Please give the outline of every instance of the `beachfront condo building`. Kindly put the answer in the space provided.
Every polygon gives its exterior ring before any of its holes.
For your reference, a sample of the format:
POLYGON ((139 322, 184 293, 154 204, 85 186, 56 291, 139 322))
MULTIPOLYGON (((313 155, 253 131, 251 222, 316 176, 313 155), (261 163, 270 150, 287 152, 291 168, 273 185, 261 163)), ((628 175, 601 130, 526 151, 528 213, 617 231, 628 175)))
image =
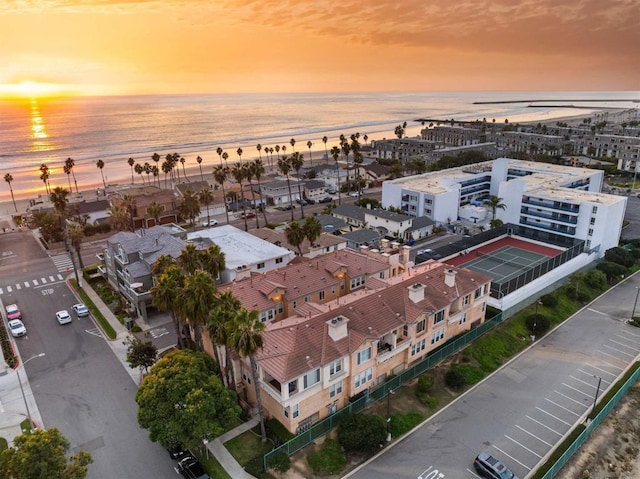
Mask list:
POLYGON ((600 193, 604 178, 602 170, 579 168, 536 162, 501 158, 496 160, 435 172, 387 181, 383 183, 382 203, 385 208, 393 206, 412 216, 427 216, 439 225, 445 225, 461 219, 481 225, 487 225, 495 213, 484 205, 484 200, 492 195, 501 199, 506 209, 496 209, 495 217, 505 223, 517 224, 548 234, 584 240, 587 250, 595 252, 601 257, 607 249, 618 245, 627 201, 626 197, 600 193))

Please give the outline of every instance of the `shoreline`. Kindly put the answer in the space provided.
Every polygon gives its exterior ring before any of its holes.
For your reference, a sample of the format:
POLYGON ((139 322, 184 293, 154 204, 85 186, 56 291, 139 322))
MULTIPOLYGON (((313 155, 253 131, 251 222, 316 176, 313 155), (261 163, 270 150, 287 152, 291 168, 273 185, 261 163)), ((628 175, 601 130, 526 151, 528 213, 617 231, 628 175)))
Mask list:
MULTIPOLYGON (((24 203, 28 204, 29 200, 45 194, 45 188, 36 165, 22 167, 15 171, 5 170, 14 177, 12 185, 16 203, 24 203)), ((607 121, 615 124, 629 109, 609 109, 590 109, 589 113, 577 115, 558 116, 518 122, 509 120, 510 124, 530 125, 539 123, 551 125, 561 122, 581 124, 583 119, 599 115, 607 115, 607 121)), ((199 177, 200 169, 194 160, 198 155, 204 159, 202 170, 205 176, 210 177, 214 166, 220 165, 220 159, 215 150, 197 149, 192 150, 186 149, 183 155, 191 165, 185 167, 190 178, 199 177)), ((79 164, 77 159, 74 171, 80 190, 94 192, 96 188, 103 188, 103 183, 100 171, 94 164, 79 164)), ((103 171, 106 185, 130 185, 131 171, 127 163, 128 156, 119 157, 117 166, 112 160, 106 161, 103 171)), ((307 140, 296 141, 296 150, 305 156, 305 162, 309 162, 309 152, 314 163, 324 163, 325 145, 320 139, 313 140, 313 145, 310 152, 306 144, 307 140)), ((70 184, 61 169, 65 160, 61 159, 55 164, 49 164, 51 170, 50 183, 52 187, 61 186, 68 189, 70 184)), ((260 156, 255 145, 244 147, 242 162, 252 161, 261 157, 267 170, 269 162, 264 152, 265 144, 260 156)), ((420 122, 428 120, 418 119, 411 120, 407 127, 406 137, 411 138, 417 136, 424 127, 420 122)), ((0 188, 0 204, 8 203, 13 211, 9 185, 5 183, 4 188, 0 188)), ((240 161, 234 149, 227 151, 230 157, 226 163, 232 165, 240 161)), ((152 164, 151 155, 142 156, 130 156, 141 163, 148 162, 152 164)), ((327 142, 326 151, 338 144, 336 139, 327 142)), ((367 144, 374 140, 385 139, 381 134, 379 138, 372 138, 373 133, 369 136, 367 144)), ((134 174, 134 184, 141 184, 140 175, 134 174)), ((289 156, 294 150, 286 140, 287 151, 289 156)), ((385 138, 394 138, 393 130, 385 138)), ((272 163, 275 163, 277 155, 274 151, 272 163)), ((7 207, 0 207, 0 212, 6 211, 7 207)), ((460 120, 460 124, 473 121, 460 120)), ((161 172, 160 177, 162 182, 164 176, 161 172)), ((166 155, 161 155, 162 162, 166 155)), ((446 124, 446 119, 440 121, 446 124)), ((72 180, 72 191, 74 186, 72 180)))

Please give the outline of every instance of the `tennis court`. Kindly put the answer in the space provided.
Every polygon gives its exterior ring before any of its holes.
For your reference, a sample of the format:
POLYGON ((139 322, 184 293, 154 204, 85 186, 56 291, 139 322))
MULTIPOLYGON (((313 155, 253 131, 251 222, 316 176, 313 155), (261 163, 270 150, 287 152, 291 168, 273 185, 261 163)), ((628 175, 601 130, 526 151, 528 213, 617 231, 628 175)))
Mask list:
POLYGON ((486 253, 476 250, 463 255, 473 259, 462 264, 463 267, 492 276, 496 283, 503 283, 509 279, 522 273, 532 269, 548 260, 549 256, 537 253, 512 246, 508 246, 486 253))

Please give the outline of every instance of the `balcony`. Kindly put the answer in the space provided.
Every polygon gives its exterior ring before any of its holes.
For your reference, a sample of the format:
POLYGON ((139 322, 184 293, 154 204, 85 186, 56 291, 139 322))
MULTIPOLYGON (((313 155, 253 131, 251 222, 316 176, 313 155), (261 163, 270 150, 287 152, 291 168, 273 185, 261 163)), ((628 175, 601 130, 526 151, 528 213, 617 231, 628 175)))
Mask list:
POLYGON ((521 207, 521 214, 542 218, 554 221, 572 224, 577 224, 578 220, 577 216, 563 215, 555 213, 551 213, 539 211, 534 209, 530 209, 526 207, 521 207))
POLYGON ((523 198, 522 204, 526 205, 530 205, 542 207, 551 209, 571 212, 577 214, 579 211, 579 205, 574 205, 565 203, 546 201, 537 200, 529 198, 523 198))
POLYGON ((402 338, 397 341, 396 346, 386 343, 382 344, 379 342, 378 346, 378 350, 377 354, 376 359, 377 364, 383 363, 403 351, 409 348, 411 342, 406 338, 402 338))
POLYGON ((571 227, 551 225, 543 223, 539 223, 531 221, 527 221, 526 219, 521 217, 520 224, 526 225, 545 230, 554 232, 573 236, 575 233, 575 228, 571 227))

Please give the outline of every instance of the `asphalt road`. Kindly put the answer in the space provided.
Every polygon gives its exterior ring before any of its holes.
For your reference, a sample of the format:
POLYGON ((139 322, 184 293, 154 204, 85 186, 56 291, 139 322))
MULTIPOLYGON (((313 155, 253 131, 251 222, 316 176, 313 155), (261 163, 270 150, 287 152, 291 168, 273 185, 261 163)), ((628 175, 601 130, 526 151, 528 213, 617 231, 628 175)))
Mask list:
POLYGON ((640 330, 624 323, 630 317, 640 282, 636 275, 586 307, 546 337, 535 344, 392 447, 386 450, 365 466, 346 477, 361 479, 403 478, 422 479, 472 479, 478 477, 472 466, 473 459, 480 451, 486 451, 502 460, 521 478, 525 478, 574 424, 579 423, 593 405, 596 394, 600 397, 640 352, 640 330))
POLYGON ((174 463, 163 448, 148 439, 148 433, 137 425, 137 406, 134 400, 136 386, 117 358, 92 320, 88 318, 77 319, 70 308, 77 300, 64 281, 60 281, 58 267, 41 248, 29 232, 4 234, 0 243, 0 257, 9 250, 12 254, 0 261, 0 296, 5 304, 16 301, 21 309, 29 335, 16 341, 22 358, 27 359, 34 355, 44 352, 46 356, 30 361, 26 366, 29 381, 45 428, 57 427, 69 441, 73 450, 86 450, 92 454, 94 462, 89 468, 88 478, 158 478, 175 479, 174 463), (74 319, 71 324, 60 326, 55 319, 55 311, 68 309, 74 319))

